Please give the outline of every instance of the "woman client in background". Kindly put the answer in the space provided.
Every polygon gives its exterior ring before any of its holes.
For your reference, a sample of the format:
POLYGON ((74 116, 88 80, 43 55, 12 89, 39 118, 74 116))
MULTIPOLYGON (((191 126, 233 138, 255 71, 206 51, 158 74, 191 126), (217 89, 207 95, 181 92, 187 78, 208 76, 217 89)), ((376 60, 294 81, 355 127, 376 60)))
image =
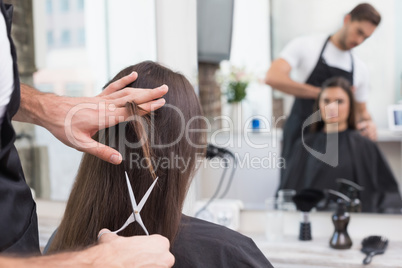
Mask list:
MULTIPOLYGON (((224 227, 183 215, 181 213, 186 194, 196 170, 197 161, 204 157, 206 145, 206 126, 198 99, 191 84, 184 76, 152 62, 143 62, 125 69, 115 76, 110 83, 134 71, 138 72, 138 79, 129 86, 148 88, 161 83, 168 85, 170 91, 165 95, 166 105, 157 111, 142 117, 136 116, 139 108, 133 103, 128 103, 126 107, 130 110, 133 117, 132 121, 121 123, 96 134, 96 139, 117 149, 125 160, 121 165, 113 165, 88 154, 84 154, 73 188, 68 201, 64 217, 49 247, 49 253, 80 248, 96 243, 99 230, 105 227, 111 230, 116 230, 120 228, 132 211, 125 178, 126 170, 135 196, 141 199, 157 176, 159 178, 141 212, 143 222, 150 234, 162 234, 170 240, 172 253, 175 257, 175 267, 237 267, 241 266, 254 267, 273 267, 251 239, 224 227)), ((136 221, 118 234, 124 236, 145 235, 142 229, 136 221)))
POLYGON ((305 188, 326 189, 337 189, 336 178, 342 178, 354 182, 364 188, 359 194, 363 212, 384 212, 401 213, 402 202, 397 183, 388 164, 375 143, 361 135, 356 129, 355 103, 350 84, 345 78, 335 77, 324 82, 322 89, 315 105, 315 109, 320 117, 311 129, 312 133, 308 134, 296 143, 293 154, 290 160, 279 189, 291 189, 300 190, 305 188))

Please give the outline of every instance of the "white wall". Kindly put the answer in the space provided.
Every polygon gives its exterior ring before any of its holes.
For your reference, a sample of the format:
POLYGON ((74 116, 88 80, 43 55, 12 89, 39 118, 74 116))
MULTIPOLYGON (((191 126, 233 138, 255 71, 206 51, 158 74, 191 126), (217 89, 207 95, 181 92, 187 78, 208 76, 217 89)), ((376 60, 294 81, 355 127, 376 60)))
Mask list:
MULTIPOLYGON (((256 76, 259 81, 250 85, 247 90, 247 97, 243 104, 243 119, 245 120, 253 115, 260 115, 271 120, 272 110, 272 106, 271 89, 263 83, 265 73, 270 64, 270 37, 269 33, 270 29, 269 20, 269 1, 263 0, 255 0, 251 1, 245 0, 235 0, 234 10, 233 25, 232 46, 230 58, 230 62, 237 67, 243 67, 249 72, 256 76)), ((229 114, 229 111, 224 107, 224 114, 229 114)))
POLYGON ((194 86, 198 84, 197 79, 198 74, 197 61, 197 31, 196 0, 173 0, 169 1, 163 0, 156 0, 156 25, 157 47, 157 60, 162 64, 172 69, 172 70, 181 72, 194 86))
POLYGON ((103 85, 122 69, 130 65, 146 60, 156 60, 156 43, 155 20, 155 1, 131 0, 85 0, 87 40, 87 46, 86 46, 98 92, 100 92, 103 85))

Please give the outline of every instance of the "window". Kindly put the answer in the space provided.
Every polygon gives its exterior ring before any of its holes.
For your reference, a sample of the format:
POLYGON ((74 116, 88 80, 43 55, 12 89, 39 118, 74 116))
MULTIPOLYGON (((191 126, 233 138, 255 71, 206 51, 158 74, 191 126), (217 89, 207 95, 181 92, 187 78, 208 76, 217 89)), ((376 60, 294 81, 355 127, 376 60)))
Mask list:
POLYGON ((84 0, 77 0, 77 9, 82 11, 83 9, 84 11, 84 0))
POLYGON ((84 95, 84 93, 85 85, 81 83, 75 82, 68 82, 70 83, 66 83, 65 88, 65 95, 67 96, 76 97, 80 97, 84 95))
POLYGON ((48 31, 47 34, 47 43, 48 47, 52 47, 54 44, 54 36, 52 31, 48 31))
POLYGON ((71 40, 70 31, 68 30, 63 30, 61 36, 61 44, 64 46, 66 46, 70 44, 71 40))
POLYGON ((43 83, 41 84, 36 84, 35 87, 42 92, 51 93, 55 92, 54 91, 54 85, 49 83, 43 83))
POLYGON ((85 45, 85 29, 83 28, 79 29, 78 30, 77 35, 77 39, 78 45, 85 45))
POLYGON ((47 14, 51 14, 52 12, 53 7, 52 4, 52 0, 47 0, 46 3, 46 10, 47 14))
POLYGON ((63 12, 67 12, 69 9, 69 0, 60 0, 60 10, 63 12))

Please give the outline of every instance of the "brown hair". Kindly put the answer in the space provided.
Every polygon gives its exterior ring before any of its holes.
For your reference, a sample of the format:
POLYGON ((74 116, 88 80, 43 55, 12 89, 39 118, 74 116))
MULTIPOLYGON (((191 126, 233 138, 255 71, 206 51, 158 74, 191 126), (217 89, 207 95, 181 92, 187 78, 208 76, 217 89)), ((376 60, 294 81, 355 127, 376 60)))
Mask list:
MULTIPOLYGON (((329 88, 339 87, 344 90, 348 97, 350 105, 349 110, 349 115, 347 120, 348 124, 348 129, 356 129, 356 121, 355 102, 352 90, 351 89, 351 85, 349 81, 342 77, 333 77, 328 79, 323 83, 322 88, 315 103, 314 107, 314 111, 319 111, 319 102, 324 91, 329 88)), ((311 126, 311 132, 317 132, 321 131, 324 127, 325 123, 321 120, 317 122, 311 126)))
MULTIPOLYGON (((114 231, 121 227, 133 210, 129 198, 124 172, 127 171, 138 204, 157 175, 159 179, 143 208, 141 214, 144 224, 150 234, 160 234, 166 237, 173 243, 181 218, 181 212, 186 194, 196 167, 197 157, 203 157, 206 145, 205 132, 195 131, 195 129, 205 129, 205 122, 201 119, 202 111, 197 97, 192 86, 184 76, 153 62, 144 62, 128 67, 115 76, 110 83, 134 71, 138 72, 138 79, 128 86, 138 88, 154 88, 166 83, 170 91, 164 96, 166 105, 154 112, 142 117, 136 116, 138 108, 136 104, 130 103, 126 106, 134 116, 133 120, 108 128, 101 132, 97 133, 95 138, 119 150, 123 157, 123 164, 115 165, 103 161, 89 154, 83 156, 75 182, 69 198, 64 216, 49 250, 51 252, 76 249, 96 242, 98 233, 103 227, 114 231), (191 127, 190 131, 184 127, 191 127)), ((145 235, 138 223, 134 223, 118 234, 124 236, 145 235)))
POLYGON ((379 12, 371 5, 367 3, 363 3, 358 5, 349 13, 351 16, 351 20, 354 21, 368 21, 372 23, 373 25, 377 26, 380 24, 381 20, 381 16, 379 12))

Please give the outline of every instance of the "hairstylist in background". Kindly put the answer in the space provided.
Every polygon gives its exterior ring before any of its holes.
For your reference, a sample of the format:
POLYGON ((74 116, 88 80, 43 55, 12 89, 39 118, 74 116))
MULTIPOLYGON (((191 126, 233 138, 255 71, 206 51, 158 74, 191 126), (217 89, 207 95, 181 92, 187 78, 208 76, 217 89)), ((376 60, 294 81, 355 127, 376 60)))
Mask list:
MULTIPOLYGON (((313 111, 313 105, 321 89, 320 88, 325 80, 337 76, 344 77, 354 86, 354 94, 356 101, 358 127, 362 135, 366 136, 373 140, 376 139, 376 128, 366 107, 366 102, 368 98, 369 82, 368 70, 363 62, 350 51, 372 35, 381 20, 380 14, 369 4, 359 4, 345 16, 343 26, 334 35, 312 36, 307 36, 294 39, 282 50, 280 57, 273 62, 265 77, 266 83, 276 89, 288 94, 295 96, 295 100, 291 112, 286 121, 283 131, 283 142, 282 155, 287 163, 291 154, 294 143, 301 135, 302 131, 307 132, 308 128, 302 130, 302 124, 313 111), (294 69, 299 73, 300 81, 291 80, 290 74, 294 69)), ((281 178, 284 172, 282 170, 281 178)))
MULTIPOLYGON (((41 93, 26 85, 21 85, 21 94, 16 61, 16 54, 10 35, 12 11, 12 6, 6 6, 0 1, 0 158, 0 252, 7 254, 39 255, 38 228, 37 224, 36 207, 29 188, 25 181, 18 154, 14 145, 15 133, 11 124, 12 119, 19 121, 33 123, 45 127, 60 140, 69 146, 94 155, 106 161, 116 164, 121 163, 121 156, 116 150, 101 145, 92 140, 92 135, 101 128, 116 124, 129 116, 124 106, 129 101, 134 101, 146 111, 157 109, 164 105, 164 99, 160 99, 167 91, 167 86, 162 86, 153 90, 147 89, 123 88, 128 84, 134 81, 137 77, 136 73, 130 74, 110 85, 98 96, 91 98, 71 98, 41 93), (82 103, 91 104, 93 109, 85 109, 85 114, 78 111, 72 119, 70 124, 65 124, 66 117, 72 109, 82 103), (105 118, 99 118, 99 114, 105 114, 105 118), (117 118, 112 123, 109 118, 117 118), (65 133, 70 133, 70 137, 65 133)), ((17 267, 21 266, 40 267, 52 267, 60 265, 84 266, 157 267, 171 267, 174 262, 174 257, 169 251, 169 241, 164 237, 157 235, 146 237, 119 237, 113 234, 104 234, 96 246, 78 252, 58 254, 45 257, 18 258, 0 257, 0 267, 17 267)))

